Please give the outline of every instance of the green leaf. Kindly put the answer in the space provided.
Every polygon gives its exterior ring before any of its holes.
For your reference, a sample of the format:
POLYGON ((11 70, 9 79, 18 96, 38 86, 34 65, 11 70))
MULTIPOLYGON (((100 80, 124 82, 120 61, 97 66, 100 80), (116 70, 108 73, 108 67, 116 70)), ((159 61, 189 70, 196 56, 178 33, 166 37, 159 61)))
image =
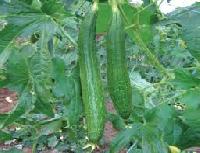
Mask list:
MULTIPOLYGON (((9 2, 3 1, 1 0, 0 7, 0 13, 3 17, 4 16, 11 14, 15 14, 23 12, 23 13, 28 12, 30 12, 30 8, 31 10, 30 6, 29 6, 25 3, 23 1, 27 2, 31 0, 21 0, 21 2, 17 0, 12 0, 9 2)), ((1 15, 0 17, 1 19, 1 15)))
POLYGON ((200 126, 196 127, 193 127, 186 130, 180 139, 180 143, 179 141, 178 146, 180 149, 186 149, 191 147, 198 146, 200 145, 200 126))
POLYGON ((0 38, 0 52, 1 54, 4 50, 5 49, 9 47, 12 42, 13 38, 14 39, 21 34, 25 27, 29 25, 28 24, 20 25, 13 25, 9 24, 7 25, 6 25, 4 29, 1 31, 0 32, 1 37, 0 38))
POLYGON ((183 131, 182 126, 177 119, 173 118, 168 122, 168 123, 165 129, 164 130, 164 139, 168 144, 172 146, 176 146, 176 145, 179 141, 183 131))
MULTIPOLYGON (((30 96, 23 98, 23 93, 22 96, 22 102, 33 98, 35 103, 35 109, 41 112, 50 116, 53 116, 53 112, 52 107, 50 103, 52 100, 51 87, 51 83, 52 65, 51 58, 48 51, 47 47, 47 43, 43 40, 46 45, 46 49, 44 44, 37 52, 36 48, 33 47, 32 57, 31 57, 23 52, 13 53, 11 57, 8 62, 7 78, 6 83, 7 81, 6 87, 18 92, 19 95, 25 91, 33 94, 30 96)), ((24 111, 20 111, 22 116, 25 110, 30 110, 26 108, 24 111)), ((32 108, 33 110, 33 106, 29 104, 31 110, 32 108)), ((17 105, 17 110, 18 106, 19 106, 23 108, 24 106, 17 105)))
POLYGON ((194 88, 200 85, 200 79, 199 79, 195 77, 190 73, 184 70, 178 69, 175 72, 175 79, 170 81, 173 85, 180 89, 187 89, 194 88))
POLYGON ((132 104, 133 108, 131 109, 133 109, 132 114, 135 115, 142 117, 141 116, 143 115, 145 107, 145 102, 144 97, 140 90, 138 88, 134 87, 132 87, 132 104))
POLYGON ((0 32, 1 37, 0 38, 0 68, 2 68, 3 64, 6 62, 9 57, 12 50, 12 49, 9 48, 12 47, 13 40, 23 32, 24 30, 31 22, 30 23, 22 25, 15 25, 9 24, 1 31, 0 32))
POLYGON ((141 149, 133 148, 129 148, 127 153, 143 153, 141 149))
POLYGON ((164 103, 162 104, 161 104, 154 108, 149 110, 145 113, 145 117, 146 121, 152 125, 157 126, 157 127, 159 130, 163 130, 163 132, 166 127, 168 123, 172 118, 174 114, 174 112, 172 108, 168 105, 164 103))
POLYGON ((152 39, 153 38, 152 27, 153 26, 149 25, 143 24, 145 25, 141 25, 139 28, 138 32, 139 32, 142 39, 147 45, 149 41, 150 42, 152 39))
POLYGON ((40 129, 38 134, 39 136, 52 134, 53 133, 59 131, 63 125, 63 123, 62 119, 57 119, 53 120, 51 122, 51 120, 40 126, 42 127, 38 128, 40 129))
POLYGON ((43 12, 48 15, 52 17, 56 20, 58 19, 60 20, 65 19, 63 18, 68 16, 68 15, 64 8, 64 3, 62 1, 58 0, 39 0, 42 2, 42 6, 41 8, 42 12, 43 12))
POLYGON ((185 8, 184 7, 181 11, 180 9, 176 11, 169 16, 169 20, 166 20, 169 22, 173 22, 177 23, 181 25, 183 30, 183 35, 182 33, 183 38, 186 42, 188 49, 195 59, 196 58, 199 62, 200 60, 200 48, 199 44, 200 40, 200 30, 199 26, 200 24, 200 20, 198 20, 196 19, 200 18, 200 7, 199 3, 196 3, 195 5, 185 8))
MULTIPOLYGON (((29 5, 31 5, 33 0, 18 0, 20 1, 28 4, 29 5)), ((11 0, 13 1, 15 0, 11 0)))
POLYGON ((149 0, 141 0, 143 1, 143 5, 146 6, 150 4, 152 2, 149 0))
POLYGON ((65 68, 65 64, 63 59, 58 57, 54 57, 53 60, 53 76, 55 84, 53 90, 53 92, 55 96, 60 98, 62 97, 68 100, 69 100, 72 95, 69 94, 72 94, 73 86, 70 79, 68 78, 70 77, 66 77, 65 68))
POLYGON ((10 58, 7 65, 7 75, 6 78, 8 79, 0 83, 2 87, 2 84, 7 87, 11 89, 12 90, 16 91, 20 93, 23 92, 24 89, 29 86, 29 67, 28 62, 26 57, 24 57, 23 53, 18 52, 14 52, 10 57, 10 58))
POLYGON ((3 51, 0 55, 0 69, 3 69, 4 62, 5 64, 8 59, 11 53, 12 51, 13 53, 14 47, 12 47, 8 49, 3 51))
MULTIPOLYGON (((125 29, 127 32, 127 33, 132 40, 134 42, 140 47, 141 51, 143 51, 146 56, 151 64, 157 68, 163 73, 165 74, 167 73, 164 67, 162 66, 157 58, 148 47, 149 41, 150 43, 153 37, 149 36, 145 34, 146 35, 141 35, 141 33, 144 33, 141 30, 144 27, 150 27, 151 29, 148 30, 148 32, 145 29, 146 32, 145 33, 152 33, 152 29, 150 25, 152 24, 148 23, 150 24, 141 24, 140 17, 140 13, 142 12, 138 12, 141 10, 135 9, 131 9, 133 13, 131 14, 130 14, 126 11, 129 9, 125 9, 125 8, 126 5, 123 6, 123 5, 119 7, 124 20, 126 25, 125 29), (136 10, 136 12, 133 11, 136 10), (132 17, 129 17, 130 16, 132 17), (149 38, 151 39, 148 39, 149 38)), ((142 11, 144 11, 143 9, 142 11)))
MULTIPOLYGON (((147 42, 152 39, 152 29, 150 25, 153 21, 155 17, 154 17, 156 13, 156 6, 154 5, 152 5, 140 12, 139 14, 139 30, 144 41, 147 42)), ((100 3, 99 6, 97 21, 97 33, 101 34, 107 32, 108 29, 110 25, 110 21, 112 17, 112 11, 110 5, 107 3, 100 3)), ((121 6, 128 20, 128 24, 125 26, 128 26, 136 23, 136 16, 134 15, 138 12, 136 11, 141 11, 127 4, 125 4, 121 5, 121 6)), ((128 32, 130 31, 127 31, 128 36, 133 34, 128 32)), ((132 30, 131 28, 130 32, 132 30)))
POLYGON ((117 114, 115 114, 109 113, 107 117, 107 119, 111 122, 112 122, 114 128, 118 130, 121 130, 125 128, 125 123, 121 117, 117 114))
POLYGON ((118 133, 118 134, 112 141, 110 147, 110 153, 116 153, 118 152, 124 147, 131 141, 138 138, 141 134, 141 130, 142 126, 141 124, 135 124, 131 127, 133 128, 129 128, 122 131, 118 133))
POLYGON ((132 103, 134 107, 144 107, 144 101, 145 101, 143 96, 141 92, 138 88, 134 87, 132 87, 132 103))
POLYGON ((32 7, 37 10, 40 10, 42 5, 40 1, 38 0, 33 0, 32 3, 32 7))
POLYGON ((159 130, 156 126, 157 125, 147 124, 143 125, 139 123, 134 123, 136 124, 133 124, 132 128, 126 129, 122 131, 115 137, 111 143, 110 149, 110 153, 114 153, 118 152, 124 147, 130 143, 128 142, 136 142, 135 146, 137 147, 138 144, 142 144, 141 145, 142 152, 147 153, 155 153, 153 152, 160 153, 168 153, 167 146, 167 145, 164 141, 162 135, 162 131, 159 130))
POLYGON ((152 40, 153 36, 152 29, 153 31, 152 26, 151 26, 155 19, 153 18, 156 18, 155 15, 157 11, 155 5, 151 5, 148 7, 142 10, 134 8, 129 5, 125 4, 121 6, 121 10, 122 14, 124 17, 126 24, 126 30, 128 35, 134 40, 135 40, 135 36, 134 31, 136 31, 141 34, 140 35, 141 39, 147 44, 152 40))
POLYGON ((150 3, 152 4, 148 5, 148 7, 144 9, 142 8, 143 9, 140 14, 139 18, 139 22, 142 26, 142 24, 150 25, 156 23, 158 19, 157 18, 157 12, 158 14, 157 5, 154 3, 150 3))
POLYGON ((52 148, 56 146, 57 145, 59 141, 57 137, 55 135, 49 138, 48 139, 48 146, 52 148))
POLYGON ((3 126, 3 124, 6 119, 8 116, 8 114, 0 114, 0 130, 3 126))
MULTIPOLYGON (((99 0, 100 3, 104 3, 108 1, 109 0, 99 0)), ((85 0, 91 2, 94 0, 85 0)))
POLYGON ((189 126, 192 127, 199 127, 200 129, 200 117, 199 119, 200 114, 200 110, 199 108, 197 109, 188 109, 185 111, 184 112, 182 118, 183 122, 189 126))
POLYGON ((4 142, 5 141, 13 139, 12 138, 12 136, 8 133, 1 130, 0 131, 0 142, 4 142))
POLYGON ((162 138, 161 132, 155 127, 157 126, 153 127, 148 125, 145 125, 142 130, 142 152, 147 153, 155 153, 153 152, 160 153, 168 153, 167 145, 162 138))
POLYGON ((54 57, 53 62, 53 73, 54 83, 53 92, 55 96, 59 98, 63 98, 64 103, 65 107, 64 115, 66 116, 70 124, 70 125, 74 125, 79 121, 80 115, 82 111, 81 89, 80 82, 79 73, 79 69, 77 66, 74 70, 69 76, 66 76, 65 70, 65 66, 66 67, 63 59, 59 57, 54 57))
POLYGON ((9 57, 11 51, 12 46, 18 37, 25 37, 25 38, 29 36, 30 37, 33 33, 37 32, 39 33, 46 32, 46 39, 50 39, 50 37, 52 37, 54 33, 59 31, 57 23, 54 22, 50 17, 43 13, 35 10, 29 6, 21 2, 16 1, 16 4, 12 4, 14 3, 13 1, 10 3, 6 3, 0 4, 0 12, 5 13, 4 20, 6 20, 7 24, 4 29, 0 31, 1 38, 0 39, 0 69, 9 57), (8 7, 7 11, 2 8, 1 9, 2 5, 8 7), (21 4, 22 4, 21 9, 17 7, 21 4))
POLYGON ((138 122, 142 121, 143 119, 144 114, 145 110, 145 105, 144 101, 145 103, 144 97, 143 95, 139 89, 133 86, 132 89, 132 112, 130 117, 135 123, 135 121, 138 122))
POLYGON ((77 125, 78 121, 79 123, 80 116, 82 112, 82 106, 81 93, 80 78, 76 78, 78 79, 72 79, 74 88, 73 87, 73 91, 70 91, 74 93, 73 96, 72 98, 71 96, 70 104, 68 108, 67 109, 66 114, 68 118, 70 125, 77 125))
POLYGON ((185 104, 186 105, 186 109, 192 109, 190 108, 196 109, 200 107, 200 90, 198 89, 194 89, 196 90, 192 90, 186 91, 186 93, 182 95, 181 100, 180 98, 181 103, 185 104))
POLYGON ((0 114, 0 124, 7 116, 7 114, 0 114))
POLYGON ((52 82, 51 83, 52 73, 52 63, 50 55, 49 51, 48 53, 47 43, 44 43, 47 45, 42 46, 42 48, 34 54, 35 55, 31 58, 30 63, 31 72, 33 80, 32 79, 34 86, 34 91, 36 95, 37 98, 35 106, 35 110, 37 110, 49 116, 53 116, 54 115, 52 107, 50 102, 54 101, 53 100, 53 96, 51 92, 51 88, 52 82))
POLYGON ((109 28, 110 22, 112 15, 112 13, 111 8, 108 3, 100 3, 99 6, 98 14, 96 24, 97 33, 101 34, 107 32, 108 28, 109 28))

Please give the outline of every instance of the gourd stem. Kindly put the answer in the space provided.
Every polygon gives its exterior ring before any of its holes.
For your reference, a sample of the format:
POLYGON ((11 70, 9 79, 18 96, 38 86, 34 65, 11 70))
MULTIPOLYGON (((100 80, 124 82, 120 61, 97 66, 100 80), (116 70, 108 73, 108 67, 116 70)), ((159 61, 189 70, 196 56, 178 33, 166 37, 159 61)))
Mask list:
POLYGON ((98 10, 98 6, 99 0, 94 0, 93 3, 92 7, 92 11, 97 11, 98 10))
POLYGON ((118 5, 124 3, 124 0, 109 0, 109 2, 112 8, 112 12, 117 12, 118 10, 118 5))
POLYGON ((145 54, 149 60, 152 64, 153 65, 159 69, 160 71, 166 75, 168 75, 168 73, 165 68, 161 65, 157 58, 154 56, 146 45, 141 38, 138 32, 136 31, 134 31, 135 40, 137 44, 141 47, 142 50, 145 54))
POLYGON ((93 3, 99 3, 99 0, 93 0, 93 3))

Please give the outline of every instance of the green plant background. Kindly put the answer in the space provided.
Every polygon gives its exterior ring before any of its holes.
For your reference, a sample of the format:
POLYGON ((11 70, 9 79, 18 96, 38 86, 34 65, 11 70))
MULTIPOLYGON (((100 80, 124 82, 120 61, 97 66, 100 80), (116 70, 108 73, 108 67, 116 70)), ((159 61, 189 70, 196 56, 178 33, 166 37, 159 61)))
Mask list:
MULTIPOLYGON (((40 0, 31 0, 27 1, 19 0, 2 0, 0 4, 0 23, 1 27, 0 36, 0 87, 6 87, 18 93, 18 103, 15 109, 11 112, 0 116, 0 141, 3 142, 7 140, 15 139, 22 140, 21 143, 25 146, 31 146, 34 150, 41 151, 48 147, 57 149, 61 152, 68 151, 77 152, 90 152, 92 148, 83 149, 87 144, 84 116, 81 99, 81 88, 79 76, 77 41, 79 26, 92 3, 82 0, 78 1, 40 0), (15 125, 19 129, 13 132, 9 130, 9 125, 15 125), (65 140, 60 140, 61 135, 65 140)), ((110 146, 110 152, 116 152, 125 147, 131 152, 140 152, 151 153, 158 152, 163 153, 168 152, 167 147, 169 145, 177 146, 181 149, 185 149, 192 146, 200 145, 200 122, 199 118, 200 114, 200 91, 199 87, 200 83, 199 66, 200 56, 199 52, 200 48, 200 32, 199 25, 200 7, 199 3, 187 8, 180 9, 166 16, 160 13, 157 6, 153 3, 145 1, 144 5, 138 8, 133 7, 126 3, 120 6, 120 10, 123 15, 124 21, 126 25, 125 32, 127 33, 126 40, 126 55, 130 78, 133 90, 133 110, 128 122, 129 129, 126 127, 124 122, 118 115, 108 114, 108 120, 112 121, 113 125, 120 130, 119 134, 113 140, 110 146)), ((111 16, 111 7, 106 3, 100 3, 97 21, 97 46, 98 50, 97 54, 101 67, 101 74, 104 84, 106 100, 110 99, 106 85, 106 33, 111 16)))

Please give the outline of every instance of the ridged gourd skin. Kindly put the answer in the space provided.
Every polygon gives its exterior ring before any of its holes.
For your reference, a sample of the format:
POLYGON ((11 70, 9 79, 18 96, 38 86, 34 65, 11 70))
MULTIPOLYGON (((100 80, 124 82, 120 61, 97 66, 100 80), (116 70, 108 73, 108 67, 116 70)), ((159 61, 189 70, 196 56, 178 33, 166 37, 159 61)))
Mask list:
POLYGON ((86 16, 84 20, 81 25, 78 39, 79 57, 80 75, 82 87, 82 93, 84 108, 85 115, 87 128, 89 140, 94 143, 98 143, 102 136, 104 127, 106 110, 105 108, 104 99, 103 87, 100 75, 100 69, 97 58, 96 53, 96 20, 97 14, 95 10, 91 10, 86 16))
POLYGON ((108 86, 109 92, 115 107, 117 111, 122 118, 127 119, 130 115, 132 108, 132 91, 126 62, 125 43, 125 38, 124 25, 119 11, 116 7, 112 12, 113 13, 112 18, 111 24, 107 34, 107 72, 108 86))

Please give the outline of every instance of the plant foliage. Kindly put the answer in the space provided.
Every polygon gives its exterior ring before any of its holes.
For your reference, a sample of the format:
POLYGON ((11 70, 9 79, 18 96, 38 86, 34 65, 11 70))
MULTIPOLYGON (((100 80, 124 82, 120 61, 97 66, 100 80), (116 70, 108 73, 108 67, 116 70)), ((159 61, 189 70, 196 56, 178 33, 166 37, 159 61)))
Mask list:
MULTIPOLYGON (((55 147, 61 152, 85 152, 92 150, 84 146, 89 142, 85 139, 87 135, 85 131, 84 113, 82 105, 82 98, 79 66, 78 61, 77 39, 79 26, 92 3, 84 0, 79 1, 53 0, 0 0, 0 86, 16 92, 18 97, 17 104, 13 110, 5 114, 0 114, 0 142, 16 139, 23 139, 24 143, 31 145, 34 151, 41 151, 45 144, 49 147, 55 147), (9 131, 11 124, 21 129, 14 132, 9 131)), ((107 112, 107 118, 119 132, 110 144, 109 152, 114 153, 118 152, 125 147, 129 152, 150 153, 168 153, 168 146, 176 146, 181 149, 200 145, 200 76, 200 44, 200 19, 200 4, 196 3, 192 6, 177 10, 165 16, 160 12, 156 2, 145 0, 142 6, 133 6, 126 1, 118 6, 125 25, 126 39, 126 58, 132 89, 132 102, 131 115, 127 120, 123 120, 118 114, 107 112)), ((105 35, 109 28, 112 14, 111 7, 108 2, 103 1, 99 6, 96 26, 97 30, 97 55, 101 68, 101 75, 104 85, 105 92, 107 92, 106 71, 106 50, 105 35)))

